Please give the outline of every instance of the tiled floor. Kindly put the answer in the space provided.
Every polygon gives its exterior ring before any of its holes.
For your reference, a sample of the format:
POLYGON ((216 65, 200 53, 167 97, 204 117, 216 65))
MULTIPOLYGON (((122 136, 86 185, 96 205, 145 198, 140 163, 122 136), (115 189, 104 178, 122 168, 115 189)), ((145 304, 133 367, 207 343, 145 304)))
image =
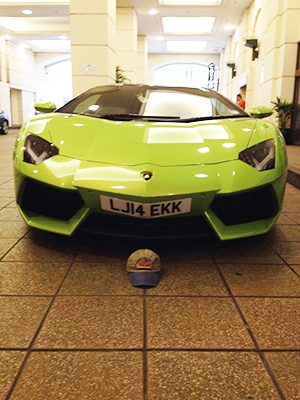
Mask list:
POLYGON ((226 243, 200 241, 146 244, 161 255, 163 266, 163 277, 158 288, 146 291, 132 288, 128 282, 125 270, 125 262, 130 253, 146 243, 77 236, 68 238, 30 230, 23 223, 15 207, 12 174, 12 151, 16 131, 11 131, 7 137, 0 135, 0 399, 41 400, 73 399, 150 400, 273 400, 277 399, 300 400, 300 191, 288 185, 284 211, 272 232, 264 237, 226 243))

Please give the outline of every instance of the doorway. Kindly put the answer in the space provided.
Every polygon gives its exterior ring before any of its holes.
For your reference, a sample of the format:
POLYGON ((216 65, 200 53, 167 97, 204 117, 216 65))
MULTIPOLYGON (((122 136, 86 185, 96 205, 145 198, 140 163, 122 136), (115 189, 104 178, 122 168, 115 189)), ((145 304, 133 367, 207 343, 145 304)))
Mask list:
POLYGON ((20 90, 14 89, 10 89, 11 106, 12 120, 12 126, 18 126, 22 125, 23 121, 23 116, 22 95, 22 91, 20 90))

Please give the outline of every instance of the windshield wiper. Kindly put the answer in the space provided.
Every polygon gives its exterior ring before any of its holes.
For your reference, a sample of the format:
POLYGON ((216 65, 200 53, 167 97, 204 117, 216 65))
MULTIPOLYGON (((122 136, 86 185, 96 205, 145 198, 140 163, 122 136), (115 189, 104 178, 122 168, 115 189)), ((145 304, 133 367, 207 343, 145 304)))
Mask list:
POLYGON ((170 116, 149 116, 137 114, 108 114, 104 115, 97 115, 98 118, 108 119, 110 120, 125 121, 138 120, 153 121, 176 120, 180 119, 180 117, 170 116))
POLYGON ((83 115, 98 118, 111 120, 122 121, 140 120, 151 121, 169 121, 174 120, 178 121, 181 117, 171 116, 148 116, 137 114, 104 114, 100 115, 87 113, 85 112, 81 112, 83 113, 79 113, 76 115, 83 115))
POLYGON ((232 115, 220 115, 203 117, 199 117, 187 118, 181 119, 180 117, 172 116, 149 116, 137 114, 104 114, 100 115, 83 112, 74 115, 80 115, 92 117, 117 121, 123 121, 142 120, 152 122, 156 121, 159 122, 181 122, 179 123, 192 122, 205 121, 217 119, 240 118, 249 118, 248 114, 242 115, 244 114, 232 115))
POLYGON ((239 118, 249 118, 251 117, 247 114, 243 115, 240 114, 236 115, 221 115, 202 117, 198 117, 183 119, 178 120, 178 122, 192 122, 205 121, 218 119, 222 119, 239 118))

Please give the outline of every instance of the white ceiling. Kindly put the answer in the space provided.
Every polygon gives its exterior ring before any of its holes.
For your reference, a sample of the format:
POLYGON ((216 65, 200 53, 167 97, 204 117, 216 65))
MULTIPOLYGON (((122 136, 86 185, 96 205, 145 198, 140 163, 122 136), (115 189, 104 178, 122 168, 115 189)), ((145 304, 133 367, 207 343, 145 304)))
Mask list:
MULTIPOLYGON (((161 5, 158 0, 117 0, 117 7, 134 7, 138 17, 138 34, 147 36, 149 53, 168 53, 165 41, 206 41, 207 45, 204 51, 206 53, 219 53, 225 46, 234 30, 225 30, 224 26, 228 25, 237 26, 245 9, 249 7, 253 0, 222 0, 220 5, 207 6, 191 5, 161 5), (162 17, 181 17, 215 17, 215 22, 210 35, 165 35, 163 30, 162 17), (149 15, 148 11, 153 8, 159 11, 156 15, 149 15), (156 40, 156 36, 163 36, 164 39, 160 41, 156 40)), ((70 30, 69 21, 69 10, 68 1, 50 0, 18 0, 4 1, 0 0, 0 26, 16 40, 27 41, 34 51, 43 51, 42 47, 33 45, 32 40, 58 40, 61 35, 69 35, 70 30), (25 8, 34 11, 31 15, 25 16, 21 13, 25 8)), ((51 51, 66 51, 54 47, 51 51)))

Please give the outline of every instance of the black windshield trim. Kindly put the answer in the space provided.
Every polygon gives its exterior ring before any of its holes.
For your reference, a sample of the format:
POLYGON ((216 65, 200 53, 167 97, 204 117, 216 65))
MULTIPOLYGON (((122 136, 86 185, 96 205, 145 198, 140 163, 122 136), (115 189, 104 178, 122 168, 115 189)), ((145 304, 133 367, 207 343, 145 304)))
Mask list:
MULTIPOLYGON (((96 87, 82 93, 54 112, 61 113, 79 115, 86 115, 86 116, 119 120, 122 120, 120 112, 127 115, 125 120, 142 119, 146 121, 163 121, 187 122, 211 120, 216 118, 220 119, 250 117, 247 113, 221 94, 210 89, 185 88, 179 87, 153 86, 143 85, 129 85, 111 85, 96 87), (210 115, 203 117, 184 118, 180 119, 175 117, 169 118, 169 116, 142 116, 142 105, 139 96, 144 96, 146 99, 148 91, 153 92, 158 91, 179 92, 208 98, 217 100, 228 108, 238 113, 234 115, 210 115), (119 92, 121 97, 128 97, 128 103, 120 104, 111 100, 112 109, 112 113, 108 110, 103 109, 103 113, 100 115, 100 109, 95 113, 82 112, 74 113, 76 106, 91 96, 97 95, 104 96, 113 96, 113 92, 119 92), (116 110, 116 108, 124 108, 125 105, 126 110, 116 110)), ((110 105, 108 100, 107 109, 110 105)))
POLYGON ((220 115, 204 117, 198 117, 186 119, 180 119, 176 121, 180 122, 196 122, 219 119, 223 119, 242 118, 252 118, 247 114, 246 113, 243 115, 232 115, 220 116, 220 115))
POLYGON ((111 120, 120 121, 127 121, 142 120, 150 122, 165 122, 184 123, 197 122, 213 120, 219 120, 237 118, 251 118, 248 114, 243 115, 232 115, 220 116, 220 115, 204 117, 198 117, 186 119, 180 119, 179 117, 157 116, 147 116, 136 114, 117 114, 97 115, 86 113, 73 113, 73 115, 79 115, 91 117, 95 118, 111 120))

